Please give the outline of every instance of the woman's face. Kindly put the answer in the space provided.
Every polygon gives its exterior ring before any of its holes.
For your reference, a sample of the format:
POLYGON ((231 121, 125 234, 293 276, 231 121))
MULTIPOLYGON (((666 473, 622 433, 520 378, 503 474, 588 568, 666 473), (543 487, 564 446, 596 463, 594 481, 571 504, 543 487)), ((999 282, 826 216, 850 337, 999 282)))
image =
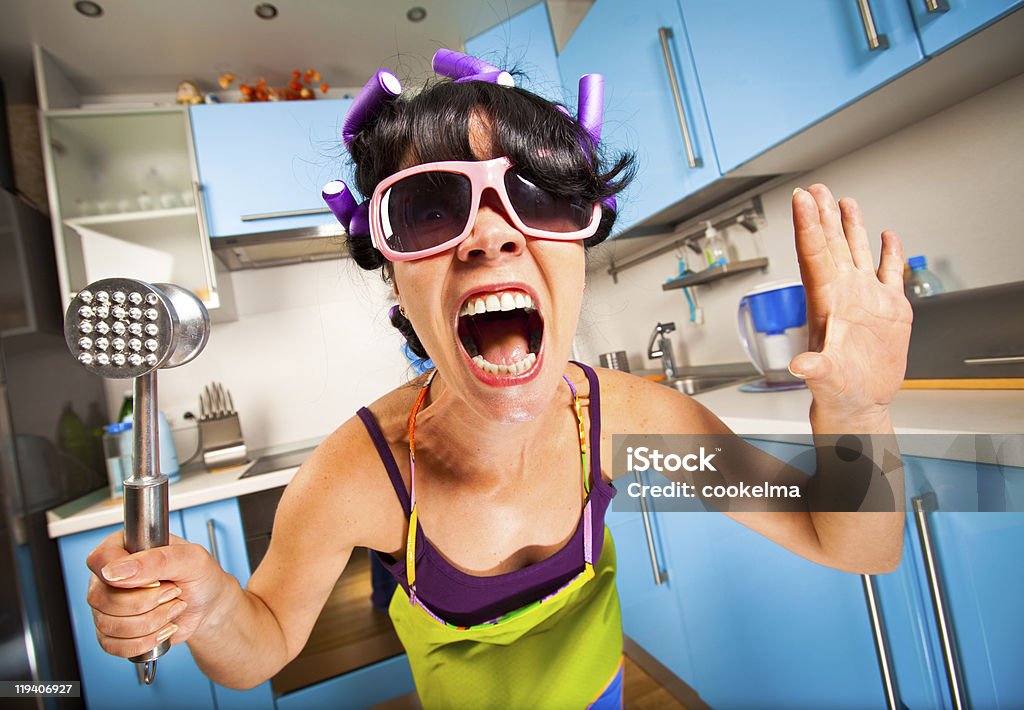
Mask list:
MULTIPOLYGON (((447 388, 486 419, 508 422, 528 421, 539 415, 551 400, 569 357, 580 310, 585 276, 584 250, 581 241, 557 241, 525 237, 513 226, 494 190, 485 190, 470 235, 456 247, 432 257, 393 263, 395 292, 447 388), (481 313, 480 303, 491 307, 481 313)), ((487 120, 474 114, 469 125, 470 144, 477 159, 484 160, 499 157, 487 120)))

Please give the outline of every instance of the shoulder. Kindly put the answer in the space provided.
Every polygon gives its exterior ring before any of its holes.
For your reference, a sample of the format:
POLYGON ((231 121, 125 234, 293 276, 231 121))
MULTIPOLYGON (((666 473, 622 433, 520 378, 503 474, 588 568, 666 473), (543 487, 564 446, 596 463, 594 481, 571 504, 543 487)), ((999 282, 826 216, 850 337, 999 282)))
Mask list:
POLYGON ((632 433, 725 433, 729 430, 712 412, 691 397, 659 383, 621 371, 602 368, 594 368, 599 378, 602 426, 602 433, 606 435, 632 433))
MULTIPOLYGON (((337 531, 340 545, 386 550, 395 548, 392 538, 400 538, 404 512, 392 486, 383 461, 364 422, 354 415, 328 436, 304 462, 283 495, 275 522, 275 534, 279 525, 286 530, 297 527, 323 535, 326 530, 337 531)), ((402 407, 417 390, 403 385, 378 399, 368 407, 389 445, 397 444, 402 435, 402 407)))

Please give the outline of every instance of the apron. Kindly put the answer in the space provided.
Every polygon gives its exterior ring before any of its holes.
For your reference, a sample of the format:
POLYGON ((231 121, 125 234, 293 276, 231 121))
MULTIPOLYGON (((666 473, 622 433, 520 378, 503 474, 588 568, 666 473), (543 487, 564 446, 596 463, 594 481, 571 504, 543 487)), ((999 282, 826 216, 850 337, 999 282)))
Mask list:
POLYGON ((592 704, 617 677, 622 655, 621 616, 615 582, 615 553, 612 538, 606 527, 601 557, 590 579, 583 573, 546 601, 532 604, 494 623, 467 628, 449 626, 439 622, 422 606, 412 604, 403 587, 397 587, 388 610, 399 638, 406 649, 420 699, 425 709, 498 709, 579 710, 592 704))
MULTIPOLYGON (((600 700, 600 707, 619 706, 614 697, 621 698, 622 629, 620 608, 615 582, 615 549, 610 533, 605 527, 602 553, 595 567, 592 563, 593 536, 589 490, 583 506, 585 569, 559 590, 545 598, 508 613, 495 620, 470 627, 458 627, 444 622, 418 600, 415 589, 415 548, 417 517, 415 502, 414 419, 434 375, 430 375, 410 416, 411 511, 406 553, 407 573, 411 596, 399 585, 388 608, 396 631, 407 652, 417 691, 425 709, 462 710, 502 709, 581 710, 600 700)), ((566 377, 574 398, 574 405, 579 422, 585 489, 589 489, 582 417, 574 388, 566 377)))

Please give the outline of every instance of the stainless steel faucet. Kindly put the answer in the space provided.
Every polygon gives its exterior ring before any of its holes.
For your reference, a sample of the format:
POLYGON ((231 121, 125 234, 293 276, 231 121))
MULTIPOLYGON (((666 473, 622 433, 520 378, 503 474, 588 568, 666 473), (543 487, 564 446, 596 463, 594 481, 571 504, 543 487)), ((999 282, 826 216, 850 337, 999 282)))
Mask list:
POLYGON ((663 323, 659 322, 651 335, 648 348, 648 357, 652 359, 661 358, 663 370, 666 379, 676 378, 677 372, 671 340, 667 336, 676 329, 674 322, 663 323))

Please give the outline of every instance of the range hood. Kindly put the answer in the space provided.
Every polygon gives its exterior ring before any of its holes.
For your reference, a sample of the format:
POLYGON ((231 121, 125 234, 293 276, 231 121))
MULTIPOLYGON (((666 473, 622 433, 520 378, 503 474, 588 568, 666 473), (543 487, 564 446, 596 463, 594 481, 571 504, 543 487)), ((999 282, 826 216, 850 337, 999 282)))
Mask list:
POLYGON ((227 237, 216 237, 211 239, 212 248, 219 261, 230 271, 279 266, 348 257, 345 244, 346 232, 340 225, 328 223, 316 226, 227 237))

